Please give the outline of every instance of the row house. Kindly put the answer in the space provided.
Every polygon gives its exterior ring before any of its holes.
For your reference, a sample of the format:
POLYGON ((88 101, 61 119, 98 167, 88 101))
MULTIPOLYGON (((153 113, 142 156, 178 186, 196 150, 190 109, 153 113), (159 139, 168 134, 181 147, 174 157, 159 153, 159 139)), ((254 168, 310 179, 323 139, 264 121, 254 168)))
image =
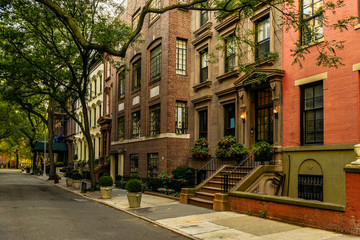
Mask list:
MULTIPOLYGON (((115 177, 116 175, 127 176, 136 173, 143 177, 153 177, 162 172, 170 172, 179 165, 187 165, 189 160, 189 144, 190 136, 188 126, 188 118, 190 79, 190 38, 191 12, 179 9, 161 14, 150 13, 146 16, 143 28, 138 38, 142 41, 127 49, 125 61, 121 62, 122 67, 114 64, 114 58, 109 57, 104 65, 109 75, 105 75, 109 85, 105 90, 105 107, 110 109, 108 122, 111 122, 111 129, 108 133, 111 140, 110 150, 111 158, 111 176, 115 177)), ((146 0, 128 1, 125 19, 134 29, 137 24, 141 7, 145 5, 146 0)), ((163 1, 156 0, 152 2, 154 8, 162 7, 163 1)), ((177 2, 173 0, 168 3, 173 4, 177 2)))

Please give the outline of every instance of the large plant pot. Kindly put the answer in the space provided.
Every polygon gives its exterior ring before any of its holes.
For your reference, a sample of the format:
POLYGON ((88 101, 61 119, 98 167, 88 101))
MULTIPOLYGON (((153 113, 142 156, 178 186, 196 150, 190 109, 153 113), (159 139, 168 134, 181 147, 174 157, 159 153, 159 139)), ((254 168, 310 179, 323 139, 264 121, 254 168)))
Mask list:
POLYGON ((140 193, 136 193, 128 192, 127 195, 128 200, 129 204, 129 207, 132 208, 136 208, 140 207, 141 202, 141 198, 142 194, 140 191, 140 193))
POLYGON ((110 187, 105 187, 101 186, 100 189, 101 195, 103 199, 110 199, 112 194, 112 189, 111 185, 110 187))
POLYGON ((73 183, 74 184, 72 184, 74 189, 80 189, 80 186, 81 180, 76 180, 72 179, 73 183))
POLYGON ((70 178, 66 178, 66 185, 67 187, 71 187, 73 183, 73 180, 70 178))

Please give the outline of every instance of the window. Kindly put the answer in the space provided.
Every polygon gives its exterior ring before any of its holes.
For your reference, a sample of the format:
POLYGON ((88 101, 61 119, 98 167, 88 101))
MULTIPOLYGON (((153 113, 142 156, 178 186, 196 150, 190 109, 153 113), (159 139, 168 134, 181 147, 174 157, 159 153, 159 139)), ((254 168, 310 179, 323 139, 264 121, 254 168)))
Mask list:
POLYGON ((175 133, 178 134, 184 134, 186 133, 187 125, 187 112, 186 103, 184 102, 176 102, 175 121, 175 133))
POLYGON ((266 57, 266 54, 270 52, 270 20, 269 16, 265 16, 267 17, 261 19, 255 23, 256 33, 255 42, 256 46, 255 53, 255 59, 257 60, 266 57))
POLYGON ((201 14, 200 19, 200 26, 201 26, 205 25, 208 21, 209 16, 208 15, 208 11, 204 10, 203 10, 201 11, 200 12, 200 16, 201 14))
POLYGON ((90 99, 92 99, 92 83, 91 85, 90 83, 89 90, 90 99))
POLYGON ((273 106, 271 89, 267 88, 267 89, 260 90, 256 92, 256 110, 255 115, 256 113, 255 132, 255 141, 257 142, 261 141, 265 141, 271 144, 273 143, 273 106))
POLYGON ((224 136, 235 136, 235 103, 229 103, 231 104, 224 105, 224 136))
POLYGON ((152 153, 148 154, 148 177, 157 177, 158 171, 158 153, 152 153))
POLYGON ((132 91, 134 91, 138 89, 140 89, 141 85, 141 59, 139 59, 133 64, 132 85, 132 91))
POLYGON ((106 115, 109 115, 110 113, 110 94, 106 94, 106 115))
POLYGON ((161 45, 159 45, 151 51, 150 56, 150 81, 151 83, 157 81, 159 81, 161 78, 161 45))
POLYGON ((130 157, 130 173, 133 174, 137 174, 138 172, 138 160, 139 156, 136 154, 131 154, 130 157))
POLYGON ((119 100, 124 98, 125 96, 125 70, 121 70, 118 75, 118 98, 119 100))
POLYGON ((302 139, 303 144, 322 144, 324 139, 323 138, 323 131, 324 133, 323 126, 323 86, 322 82, 320 83, 304 86, 302 89, 302 139))
POLYGON ((89 127, 93 126, 91 124, 92 117, 92 113, 91 108, 88 112, 89 126, 89 127))
POLYGON ((232 34, 225 39, 225 73, 233 71, 235 67, 236 46, 235 35, 232 34))
POLYGON ((150 136, 154 136, 160 134, 160 105, 156 105, 150 108, 150 136))
POLYGON ((97 119, 96 108, 94 108, 94 121, 93 125, 95 128, 97 121, 97 119))
MULTIPOLYGON (((150 8, 157 9, 161 8, 161 0, 153 0, 151 4, 150 8)), ((150 13, 150 19, 149 23, 152 24, 160 15, 160 13, 150 13)))
POLYGON ((302 0, 302 10, 301 33, 301 43, 303 44, 307 44, 317 40, 323 37, 323 21, 321 12, 322 6, 322 0, 302 0))
POLYGON ((139 138, 140 136, 140 111, 139 111, 132 113, 132 138, 139 138))
POLYGON ((125 130, 125 119, 124 117, 120 117, 119 119, 118 117, 118 140, 124 140, 125 130))
POLYGON ((206 110, 201 110, 203 111, 199 111, 199 138, 208 138, 208 111, 206 110))
POLYGON ((95 78, 94 83, 94 91, 96 97, 97 91, 97 82, 95 78))
POLYGON ((98 140, 98 155, 100 159, 101 153, 101 137, 99 137, 98 140))
POLYGON ((99 107, 99 117, 102 117, 102 104, 100 104, 99 107))
POLYGON ((111 66, 109 61, 107 61, 107 78, 110 78, 111 70, 111 66))
POLYGON ((99 85, 100 89, 99 87, 101 93, 102 91, 102 81, 103 83, 102 78, 102 74, 100 77, 100 81, 99 85))
POLYGON ((208 80, 208 49, 204 49, 200 54, 200 83, 204 82, 208 80))
POLYGON ((321 175, 303 175, 299 174, 298 177, 298 197, 303 199, 312 200, 323 201, 323 176, 321 175))
POLYGON ((140 9, 133 15, 132 20, 132 30, 134 31, 136 28, 138 24, 140 16, 141 11, 140 10, 140 9))
POLYGON ((186 40, 178 39, 176 41, 176 74, 182 75, 186 75, 186 71, 187 53, 187 42, 186 40))

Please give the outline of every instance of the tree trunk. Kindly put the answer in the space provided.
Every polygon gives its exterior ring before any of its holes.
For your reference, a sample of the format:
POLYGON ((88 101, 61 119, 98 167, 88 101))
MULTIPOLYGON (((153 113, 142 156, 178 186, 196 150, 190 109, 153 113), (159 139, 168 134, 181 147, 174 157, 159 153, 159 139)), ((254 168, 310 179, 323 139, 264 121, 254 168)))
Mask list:
POLYGON ((54 126, 54 122, 53 124, 54 118, 54 100, 52 99, 51 98, 49 102, 48 113, 48 133, 49 131, 48 150, 50 159, 50 163, 49 180, 54 180, 55 178, 54 156, 53 150, 54 134, 53 128, 54 126))
POLYGON ((16 150, 16 169, 20 168, 19 167, 19 157, 18 150, 16 150))

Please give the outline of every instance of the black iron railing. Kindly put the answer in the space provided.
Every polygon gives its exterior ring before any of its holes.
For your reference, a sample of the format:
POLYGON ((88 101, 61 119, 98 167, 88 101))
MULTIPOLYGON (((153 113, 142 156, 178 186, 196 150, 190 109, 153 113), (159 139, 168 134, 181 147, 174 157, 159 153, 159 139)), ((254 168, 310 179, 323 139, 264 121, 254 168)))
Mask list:
POLYGON ((221 183, 221 188, 222 192, 228 192, 243 178, 253 170, 256 166, 260 164, 260 163, 254 161, 254 157, 255 153, 261 148, 259 148, 240 162, 232 171, 226 172, 222 172, 221 175, 222 176, 221 183))
POLYGON ((212 175, 221 167, 225 165, 230 164, 235 165, 233 164, 237 162, 233 159, 227 158, 220 158, 221 155, 222 157, 223 152, 221 152, 214 157, 198 170, 197 171, 195 175, 195 179, 196 185, 198 185, 204 181, 206 179, 212 175))

